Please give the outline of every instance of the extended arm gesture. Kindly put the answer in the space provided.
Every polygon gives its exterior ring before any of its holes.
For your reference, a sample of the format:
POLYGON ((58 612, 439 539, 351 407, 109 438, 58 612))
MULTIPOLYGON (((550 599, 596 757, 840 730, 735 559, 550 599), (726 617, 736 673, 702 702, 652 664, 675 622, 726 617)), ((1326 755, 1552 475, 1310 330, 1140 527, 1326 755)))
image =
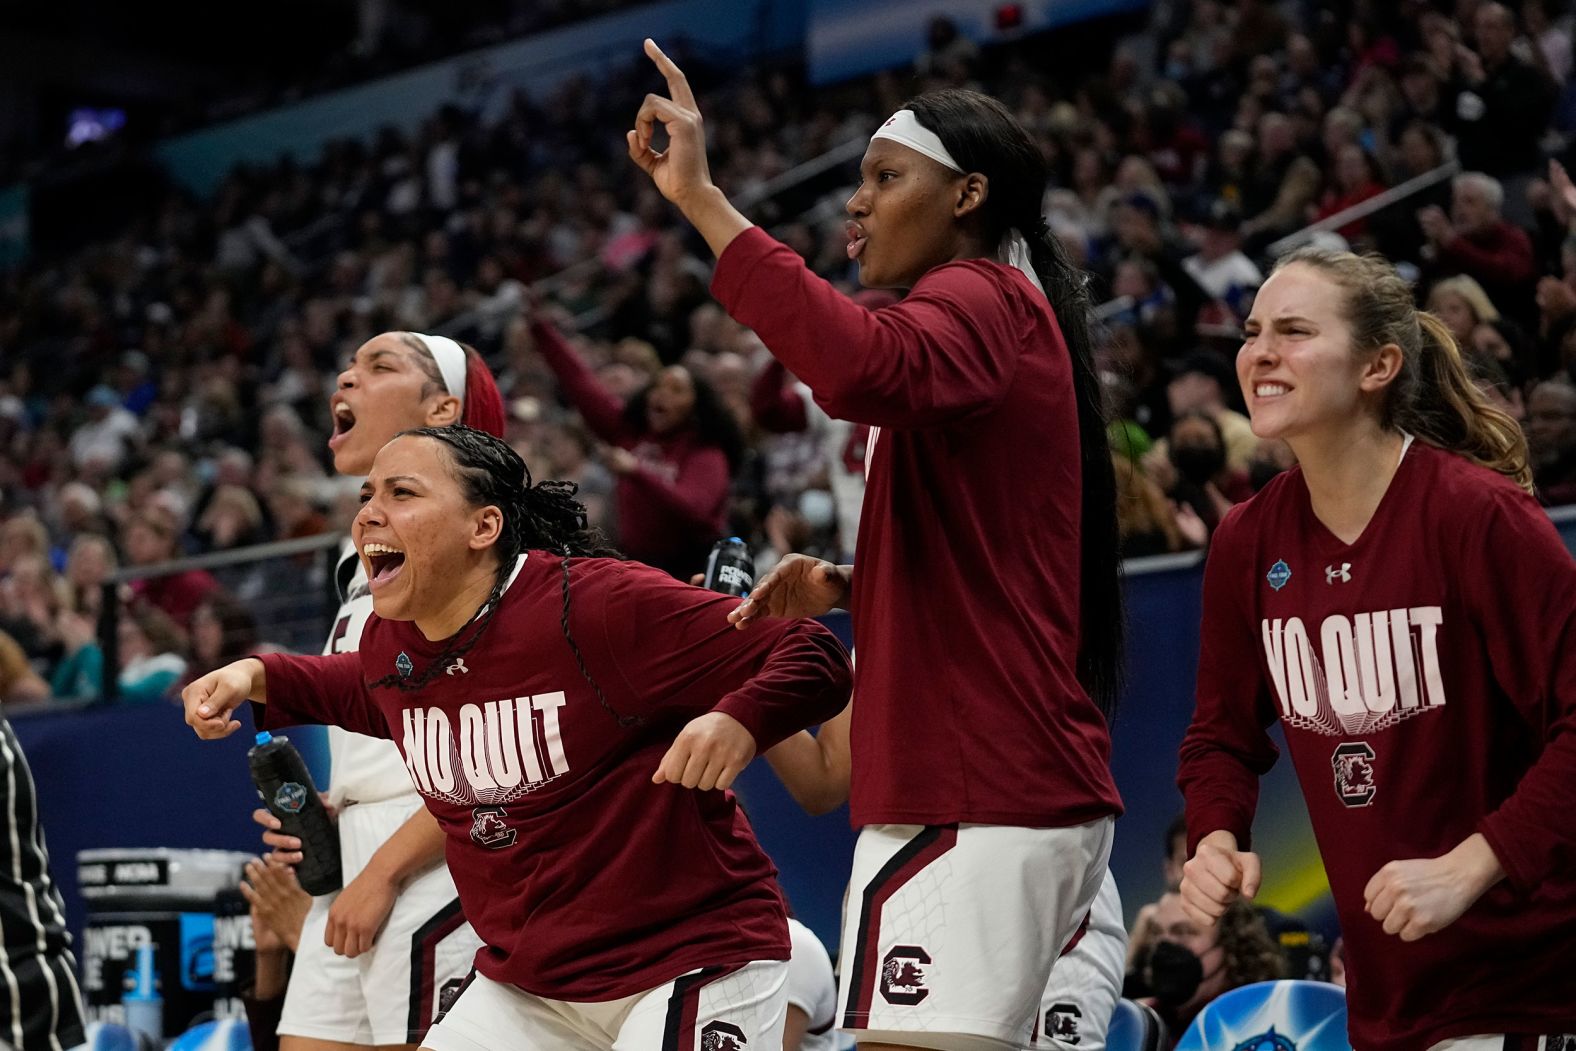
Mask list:
POLYGON ((240 727, 240 722, 232 718, 232 712, 248 700, 263 700, 266 695, 264 666, 255 658, 246 658, 209 673, 193 681, 182 692, 186 720, 200 738, 215 739, 228 736, 240 727))
POLYGON ((643 49, 666 80, 670 98, 648 93, 637 114, 634 128, 625 134, 630 158, 647 174, 664 197, 677 206, 707 241, 713 252, 719 256, 733 238, 752 224, 730 204, 712 181, 707 161, 702 117, 686 76, 653 41, 647 38, 643 49), (659 122, 669 136, 668 150, 658 152, 652 144, 659 122))

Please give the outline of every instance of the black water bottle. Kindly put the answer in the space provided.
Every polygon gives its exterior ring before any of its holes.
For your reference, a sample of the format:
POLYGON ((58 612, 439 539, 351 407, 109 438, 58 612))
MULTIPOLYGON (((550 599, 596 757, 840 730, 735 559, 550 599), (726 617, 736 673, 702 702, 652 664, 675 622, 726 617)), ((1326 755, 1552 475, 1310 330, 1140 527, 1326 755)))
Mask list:
POLYGON ((737 537, 731 537, 715 543, 708 557, 703 583, 706 588, 726 595, 746 597, 753 587, 755 571, 754 563, 748 547, 743 540, 737 537))
POLYGON ((342 888, 342 875, 339 842, 336 829, 316 789, 309 771, 300 754, 284 735, 276 737, 265 731, 257 734, 255 746, 248 753, 251 777, 266 807, 282 824, 281 832, 300 839, 303 859, 296 867, 297 877, 302 888, 316 897, 342 888))

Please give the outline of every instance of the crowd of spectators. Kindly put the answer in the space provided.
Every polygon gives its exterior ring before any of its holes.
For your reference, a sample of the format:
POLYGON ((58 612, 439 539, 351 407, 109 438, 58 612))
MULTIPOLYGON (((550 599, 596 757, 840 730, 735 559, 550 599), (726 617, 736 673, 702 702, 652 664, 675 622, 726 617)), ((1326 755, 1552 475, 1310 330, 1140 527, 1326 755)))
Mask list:
MULTIPOLYGON (((510 412, 510 437, 539 476, 576 480, 595 519, 637 556, 688 577, 714 539, 733 532, 750 540, 764 566, 790 549, 849 555, 864 433, 824 418, 758 342, 709 299, 707 255, 645 181, 630 178, 622 133, 650 85, 634 65, 513 102, 496 121, 452 107, 433 113, 417 131, 333 143, 317 161, 234 170, 210 200, 170 190, 160 208, 77 253, 4 274, 0 328, 0 693, 92 697, 105 659, 94 634, 106 579, 116 568, 338 530, 350 521, 357 485, 326 467, 327 400, 339 368, 364 339, 387 329, 443 332, 474 344, 495 368, 510 412)), ((790 167, 865 135, 910 92, 938 85, 973 85, 1001 97, 1037 138, 1057 174, 1044 200, 1050 226, 1092 275, 1102 316, 1100 355, 1129 556, 1202 548, 1222 514, 1291 463, 1285 446, 1256 441, 1245 418, 1232 363, 1240 326, 1278 240, 1455 161, 1460 170, 1373 214, 1338 218, 1315 236, 1382 251, 1415 278, 1419 298, 1447 320, 1487 393, 1524 422, 1545 503, 1576 502, 1576 191, 1562 168, 1576 124, 1571 18, 1560 0, 1282 4, 1261 0, 1177 0, 1087 76, 1044 58, 1054 41, 1032 38, 984 54, 939 18, 913 66, 848 87, 811 91, 794 65, 719 74, 699 54, 685 57, 705 95, 715 179, 735 196, 757 194, 790 167)), ((310 645, 252 617, 261 597, 282 590, 278 566, 243 566, 144 579, 121 591, 116 670, 124 698, 159 697, 193 670, 266 641, 310 645)), ((849 164, 784 196, 764 197, 754 214, 833 282, 855 294, 840 213, 853 171, 849 164)))
POLYGON ((100 4, 35 5, 0 12, 0 30, 22 50, 36 42, 44 55, 69 54, 72 70, 102 53, 116 72, 135 67, 138 76, 81 78, 30 68, 28 62, 5 71, 11 119, 0 130, 0 186, 99 164, 154 141, 301 102, 317 96, 505 42, 623 11, 650 0, 476 0, 463 4, 434 4, 416 0, 361 0, 325 5, 306 0, 224 13, 224 30, 253 44, 250 49, 218 55, 211 43, 220 17, 210 4, 184 0, 122 11, 100 4), (47 88, 57 84, 61 98, 47 88))

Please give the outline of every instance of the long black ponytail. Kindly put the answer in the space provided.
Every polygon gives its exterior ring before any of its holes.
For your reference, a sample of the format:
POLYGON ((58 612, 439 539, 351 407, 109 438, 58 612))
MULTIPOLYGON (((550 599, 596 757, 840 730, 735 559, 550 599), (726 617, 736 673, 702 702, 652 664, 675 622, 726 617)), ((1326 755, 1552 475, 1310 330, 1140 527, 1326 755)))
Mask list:
POLYGON ((981 173, 989 179, 987 199, 981 210, 982 235, 987 245, 998 245, 1014 228, 1027 240, 1033 268, 1046 293, 1069 352, 1077 411, 1081 466, 1080 644, 1077 664, 1079 680, 1108 719, 1114 713, 1122 683, 1125 628, 1116 506, 1116 484, 1090 330, 1091 305, 1087 275, 1072 265, 1060 241, 1050 232, 1040 209, 1049 174, 1042 152, 1003 104, 989 96, 963 89, 946 89, 917 96, 905 104, 922 124, 937 135, 964 171, 981 173))
POLYGON ((387 675, 369 685, 407 690, 420 689, 472 649, 491 622, 521 554, 529 549, 550 551, 560 556, 562 599, 560 627, 582 673, 603 708, 626 727, 640 720, 615 711, 590 673, 570 630, 570 559, 588 557, 622 557, 601 532, 589 526, 585 508, 575 497, 578 486, 570 481, 547 480, 534 483, 527 464, 509 444, 486 432, 461 425, 410 429, 395 436, 431 438, 444 447, 450 469, 472 507, 498 506, 504 519, 496 550, 498 561, 495 580, 487 599, 449 640, 443 651, 418 673, 387 675))

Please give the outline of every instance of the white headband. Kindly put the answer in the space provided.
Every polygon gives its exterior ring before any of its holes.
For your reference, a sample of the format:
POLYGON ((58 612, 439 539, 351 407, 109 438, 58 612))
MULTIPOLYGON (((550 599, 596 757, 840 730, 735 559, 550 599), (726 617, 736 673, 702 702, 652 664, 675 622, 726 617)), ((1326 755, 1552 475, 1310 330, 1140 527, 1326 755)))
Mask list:
POLYGON ((876 139, 886 139, 900 143, 961 174, 964 170, 952 157, 938 136, 919 122, 912 110, 901 109, 888 118, 872 136, 872 142, 876 139))
MULTIPOLYGON (((899 143, 961 174, 965 171, 953 158, 938 136, 920 123, 913 111, 901 108, 885 121, 872 136, 872 140, 885 139, 899 143)), ((1036 289, 1045 295, 1043 286, 1033 268, 1028 244, 1022 233, 1015 228, 1009 228, 999 249, 1004 262, 1022 273, 1036 289)))
POLYGON ((468 368, 466 354, 461 345, 449 337, 411 332, 411 335, 425 346, 436 363, 448 393, 464 403, 468 368))

